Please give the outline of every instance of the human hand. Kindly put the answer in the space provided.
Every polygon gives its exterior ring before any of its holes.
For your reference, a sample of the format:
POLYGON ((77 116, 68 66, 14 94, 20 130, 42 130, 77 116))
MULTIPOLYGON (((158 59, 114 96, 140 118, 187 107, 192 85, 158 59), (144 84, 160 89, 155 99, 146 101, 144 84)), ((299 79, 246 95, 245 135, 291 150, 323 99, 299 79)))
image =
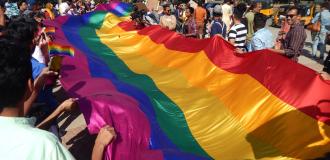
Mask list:
POLYGON ((45 46, 46 44, 47 46, 47 42, 46 39, 42 38, 41 37, 38 43, 38 46, 41 47, 45 46))
POLYGON ((48 69, 50 68, 47 67, 43 69, 40 75, 42 77, 54 76, 58 75, 58 72, 55 72, 48 69))
POLYGON ((53 71, 50 71, 48 67, 47 67, 43 69, 40 74, 36 79, 34 83, 35 88, 36 90, 40 90, 44 85, 46 81, 46 78, 49 76, 53 76, 58 75, 58 73, 53 71))
POLYGON ((47 45, 48 45, 48 44, 50 40, 50 38, 46 35, 47 34, 43 31, 40 36, 38 44, 39 47, 43 47, 47 45))
POLYGON ((107 125, 101 128, 95 141, 96 146, 97 145, 100 145, 104 147, 108 145, 115 137, 116 139, 116 134, 114 128, 109 126, 110 125, 107 125))
POLYGON ((330 80, 330 74, 326 73, 327 72, 323 72, 319 74, 322 76, 321 77, 325 80, 330 80))
POLYGON ((279 50, 280 49, 280 45, 276 45, 275 44, 274 49, 279 50))
POLYGON ((245 52, 241 49, 237 48, 236 47, 235 52, 239 54, 243 54, 245 52))
POLYGON ((70 98, 68 99, 63 102, 62 103, 60 106, 62 111, 71 111, 75 108, 77 107, 77 102, 78 98, 70 98))
POLYGON ((51 39, 52 40, 50 36, 45 33, 47 32, 44 32, 46 44, 47 46, 50 41, 51 43, 51 39))

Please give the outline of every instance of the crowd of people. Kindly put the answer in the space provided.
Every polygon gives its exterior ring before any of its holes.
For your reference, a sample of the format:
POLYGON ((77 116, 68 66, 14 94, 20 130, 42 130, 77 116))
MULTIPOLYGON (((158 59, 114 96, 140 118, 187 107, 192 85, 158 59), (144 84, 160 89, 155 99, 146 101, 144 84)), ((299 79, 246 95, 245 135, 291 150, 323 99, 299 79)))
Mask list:
MULTIPOLYGON (((49 57, 47 45, 52 39, 51 35, 45 32, 43 21, 47 19, 51 20, 60 15, 78 15, 93 11, 97 5, 93 0, 64 0, 59 5, 50 2, 41 4, 37 3, 31 4, 24 0, 17 1, 9 0, 0 2, 0 126, 0 143, 6 145, 1 145, 0 154, 3 159, 29 159, 42 160, 46 154, 49 159, 74 159, 68 150, 59 142, 58 138, 48 131, 56 125, 55 118, 64 112, 69 112, 77 106, 76 99, 71 98, 58 105, 52 94, 52 88, 58 77, 58 69, 54 69, 49 65, 53 62, 62 60, 59 56, 49 57), (12 153, 15 149, 19 150, 17 154, 12 153)), ((273 35, 266 27, 267 16, 260 13, 261 3, 235 3, 229 0, 225 0, 223 4, 219 4, 210 9, 205 7, 203 3, 191 1, 187 3, 179 2, 175 6, 168 1, 162 1, 159 9, 142 9, 135 6, 132 18, 140 28, 152 25, 158 25, 169 30, 175 31, 187 37, 201 39, 216 36, 221 37, 235 46, 237 54, 245 54, 251 51, 266 49, 282 55, 296 62, 302 51, 307 36, 304 27, 300 22, 299 9, 293 6, 287 10, 286 23, 287 27, 283 27, 277 36, 276 42, 273 42, 273 35)), ((322 3, 311 23, 321 22, 321 30, 313 34, 313 55, 316 56, 317 49, 320 48, 320 54, 319 58, 323 59, 325 54, 326 37, 330 29, 330 15, 328 3, 322 3)), ((93 160, 102 159, 104 149, 117 136, 112 126, 104 126, 100 131, 96 139, 92 155, 93 160)), ((324 63, 324 71, 330 74, 330 59, 329 54, 324 63)), ((325 77, 330 78, 327 73, 325 77)))
MULTIPOLYGON (((304 25, 301 21, 302 11, 295 3, 290 3, 290 7, 287 11, 284 21, 278 35, 274 35, 266 26, 267 21, 270 17, 260 13, 262 6, 260 2, 243 3, 233 0, 225 0, 221 5, 220 3, 211 8, 199 1, 198 2, 190 1, 187 3, 179 2, 175 5, 166 0, 161 2, 157 9, 151 8, 142 8, 136 7, 133 14, 140 12, 140 16, 132 16, 135 21, 138 28, 142 28, 146 26, 155 25, 159 25, 164 28, 177 32, 187 37, 201 39, 215 36, 219 36, 231 43, 236 47, 236 53, 243 54, 253 51, 267 49, 271 51, 282 55, 298 63, 298 57, 302 54, 307 35, 304 25)), ((318 32, 312 32, 313 40, 312 54, 315 59, 320 59, 324 64, 324 72, 329 73, 328 66, 330 59, 324 57, 327 36, 330 30, 330 21, 329 2, 318 4, 320 9, 318 9, 311 23, 316 23, 319 19, 321 22, 321 30, 318 32), (320 50, 320 55, 316 57, 318 49, 320 50)), ((328 73, 323 77, 329 79, 328 73)))
POLYGON ((80 0, 64 0, 59 4, 55 4, 50 2, 44 3, 39 2, 29 3, 25 0, 15 1, 17 0, 9 0, 5 1, 0 1, 2 5, 3 9, 5 9, 5 14, 7 18, 11 18, 12 16, 27 15, 40 12, 41 13, 45 14, 45 18, 48 19, 55 19, 53 18, 59 15, 77 15, 85 13, 92 11, 95 7, 96 5, 94 1, 95 0, 88 0, 84 1, 80 0))

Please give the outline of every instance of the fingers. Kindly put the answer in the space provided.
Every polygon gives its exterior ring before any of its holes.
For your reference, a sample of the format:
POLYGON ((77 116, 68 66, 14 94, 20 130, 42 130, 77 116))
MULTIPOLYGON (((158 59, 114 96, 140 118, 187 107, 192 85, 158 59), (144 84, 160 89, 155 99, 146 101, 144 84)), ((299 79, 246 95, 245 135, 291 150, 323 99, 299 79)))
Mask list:
POLYGON ((74 102, 79 100, 79 98, 70 98, 67 100, 73 101, 74 102))
POLYGON ((71 111, 76 109, 77 107, 78 106, 76 101, 80 99, 76 98, 70 98, 66 100, 61 104, 61 106, 63 111, 71 111))
POLYGON ((49 70, 49 68, 44 68, 43 71, 43 75, 48 76, 54 76, 59 74, 60 73, 49 70))
POLYGON ((80 100, 77 98, 70 98, 66 100, 67 104, 68 102, 70 106, 73 106, 76 102, 76 101, 80 100))
POLYGON ((117 136, 114 128, 108 125, 106 125, 103 127, 101 128, 105 130, 108 132, 113 135, 114 138, 118 137, 117 136))
POLYGON ((243 52, 244 54, 243 50, 242 50, 238 48, 235 49, 236 53, 242 54, 243 52))
POLYGON ((70 102, 75 102, 80 99, 78 98, 70 98, 65 101, 70 102))
POLYGON ((50 75, 58 75, 58 72, 53 71, 49 71, 45 74, 50 75))
POLYGON ((106 125, 103 127, 101 128, 104 129, 108 131, 112 131, 110 132, 114 131, 114 128, 108 125, 106 125))
POLYGON ((73 102, 74 101, 78 101, 80 99, 78 98, 71 98, 73 102))

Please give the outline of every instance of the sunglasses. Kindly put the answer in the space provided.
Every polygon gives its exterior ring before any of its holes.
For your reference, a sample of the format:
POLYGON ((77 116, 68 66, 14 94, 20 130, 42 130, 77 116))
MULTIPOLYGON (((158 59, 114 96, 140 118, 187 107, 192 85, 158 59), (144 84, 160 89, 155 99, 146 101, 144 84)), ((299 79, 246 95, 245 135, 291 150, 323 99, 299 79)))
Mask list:
POLYGON ((286 18, 289 18, 290 16, 291 19, 295 16, 297 15, 291 15, 293 14, 289 15, 286 15, 286 18))

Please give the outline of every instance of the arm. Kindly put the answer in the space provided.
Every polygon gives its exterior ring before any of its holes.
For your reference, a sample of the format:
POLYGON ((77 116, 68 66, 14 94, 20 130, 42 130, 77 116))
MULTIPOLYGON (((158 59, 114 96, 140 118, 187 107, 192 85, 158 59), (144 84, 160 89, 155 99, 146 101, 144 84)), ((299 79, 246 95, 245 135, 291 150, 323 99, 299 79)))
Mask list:
POLYGON ((311 23, 315 23, 319 20, 320 16, 320 13, 317 13, 313 19, 312 18, 311 23))
POLYGON ((326 73, 322 73, 321 76, 324 80, 329 80, 330 82, 330 74, 329 74, 325 72, 326 73))
POLYGON ((55 111, 39 124, 36 127, 40 129, 44 129, 47 130, 52 122, 62 113, 65 111, 69 111, 73 109, 76 105, 76 103, 74 103, 78 100, 76 99, 71 98, 65 101, 59 106, 57 107, 55 111))
POLYGON ((232 30, 230 30, 228 34, 228 41, 233 45, 235 45, 235 41, 236 35, 237 34, 236 31, 232 30))
POLYGON ((30 108, 35 100, 36 100, 40 91, 44 86, 46 80, 48 76, 51 76, 59 74, 57 72, 49 71, 49 69, 48 68, 44 68, 34 82, 34 89, 31 95, 24 103, 24 115, 26 115, 30 109, 30 108))
POLYGON ((234 45, 235 45, 235 39, 228 39, 231 44, 234 45))
POLYGON ((116 132, 115 134, 114 128, 111 127, 107 125, 102 128, 101 129, 95 141, 95 142, 92 153, 92 160, 102 160, 105 147, 116 137, 116 132))
POLYGON ((284 50, 276 49, 269 49, 269 50, 277 53, 282 55, 286 55, 285 54, 284 50))
POLYGON ((163 15, 161 18, 160 16, 160 26, 163 27, 164 27, 163 19, 163 15))
POLYGON ((233 45, 235 45, 235 39, 229 38, 228 41, 233 45))
POLYGON ((265 46, 263 42, 259 39, 254 37, 254 39, 253 37, 251 41, 252 49, 253 51, 258 50, 265 49, 265 46))
POLYGON ((5 26, 5 13, 3 8, 1 6, 0 8, 0 26, 5 26))
POLYGON ((31 95, 24 103, 24 115, 27 115, 33 103, 37 98, 39 93, 39 90, 38 90, 34 88, 34 89, 31 95))
POLYGON ((49 60, 50 60, 48 52, 48 43, 51 41, 49 36, 44 32, 46 31, 43 31, 44 38, 41 40, 40 45, 40 46, 42 53, 43 56, 45 61, 45 64, 48 64, 49 60))
POLYGON ((299 46, 302 41, 304 41, 303 36, 305 31, 304 29, 300 29, 296 32, 293 32, 291 40, 290 40, 287 48, 285 49, 284 50, 286 56, 290 58, 296 55, 297 54, 299 54, 299 46))

